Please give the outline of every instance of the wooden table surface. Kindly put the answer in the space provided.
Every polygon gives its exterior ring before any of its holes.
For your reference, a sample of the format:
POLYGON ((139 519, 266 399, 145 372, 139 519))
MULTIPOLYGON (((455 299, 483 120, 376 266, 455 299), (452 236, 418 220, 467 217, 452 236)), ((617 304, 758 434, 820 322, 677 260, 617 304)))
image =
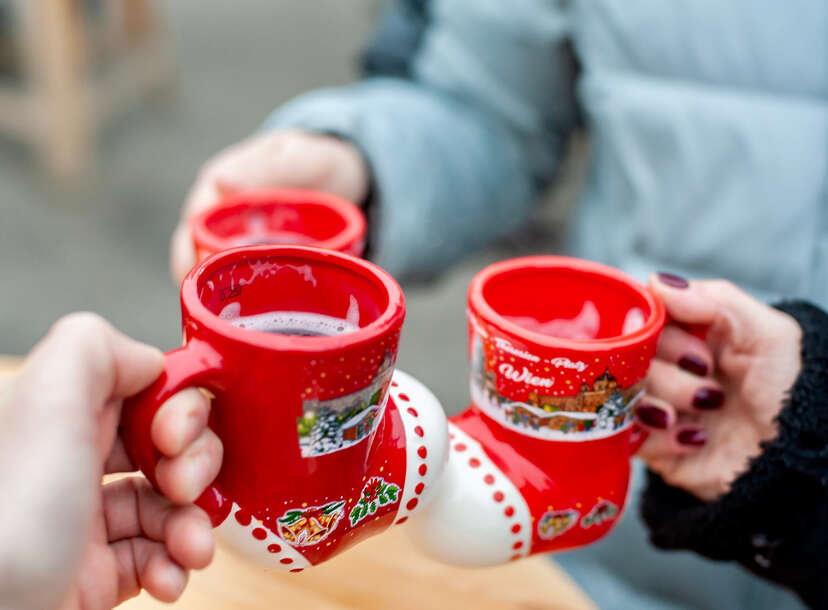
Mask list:
MULTIPOLYGON (((466 569, 448 566, 429 559, 418 551, 401 526, 366 541, 326 563, 300 574, 269 572, 248 563, 219 544, 213 563, 207 569, 192 574, 187 590, 174 608, 194 610, 232 609, 237 610, 280 609, 445 609, 472 608, 477 610, 546 608, 550 609, 583 610, 596 608, 586 596, 551 559, 539 556, 492 568, 466 569)), ((145 594, 121 606, 126 610, 144 610, 167 608, 145 594)), ((0 356, 0 376, 13 374, 18 360, 0 356)))

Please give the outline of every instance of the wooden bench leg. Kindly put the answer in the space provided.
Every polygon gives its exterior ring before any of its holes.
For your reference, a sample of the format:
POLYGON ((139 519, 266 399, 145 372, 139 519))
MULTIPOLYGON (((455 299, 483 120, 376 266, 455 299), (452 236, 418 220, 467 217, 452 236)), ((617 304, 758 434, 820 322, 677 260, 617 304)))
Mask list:
POLYGON ((87 66, 87 50, 85 46, 83 8, 77 0, 18 0, 17 6, 21 19, 24 56, 39 125, 35 137, 35 144, 42 164, 57 177, 72 178, 82 175, 91 167, 93 147, 93 126, 91 91, 87 66))

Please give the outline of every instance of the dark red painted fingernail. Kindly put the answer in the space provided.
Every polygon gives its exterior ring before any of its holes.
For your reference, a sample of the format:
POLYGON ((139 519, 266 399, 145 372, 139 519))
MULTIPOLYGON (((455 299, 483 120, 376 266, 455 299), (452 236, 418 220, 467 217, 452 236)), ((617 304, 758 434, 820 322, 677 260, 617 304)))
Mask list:
POLYGON ((701 388, 693 395, 693 406, 698 409, 707 410, 718 409, 723 405, 725 396, 722 391, 712 388, 701 388))
POLYGON ((671 287, 681 289, 685 289, 689 287, 688 281, 682 277, 674 274, 663 272, 659 272, 657 275, 660 281, 665 284, 671 287))
POLYGON ((683 355, 678 362, 679 367, 695 375, 703 377, 707 375, 708 369, 707 363, 699 357, 694 355, 683 355))
POLYGON ((696 447, 703 446, 707 441, 707 434, 703 429, 693 428, 688 429, 684 429, 677 434, 677 439, 679 443, 683 445, 696 447))
POLYGON ((669 415, 664 409, 649 405, 640 405, 636 410, 637 418, 643 423, 648 426, 659 429, 665 429, 668 427, 669 415))

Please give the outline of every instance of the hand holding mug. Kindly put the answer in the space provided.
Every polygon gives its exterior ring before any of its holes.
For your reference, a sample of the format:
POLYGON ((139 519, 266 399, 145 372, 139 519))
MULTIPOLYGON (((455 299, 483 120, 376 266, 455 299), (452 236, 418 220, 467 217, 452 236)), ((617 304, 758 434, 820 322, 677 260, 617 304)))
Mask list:
POLYGON ((160 373, 164 361, 160 351, 129 339, 93 314, 74 314, 59 321, 29 355, 19 374, 0 390, 0 516, 0 607, 39 610, 43 608, 110 608, 144 590, 160 600, 170 602, 178 598, 186 584, 188 570, 206 567, 213 555, 213 538, 206 514, 191 504, 216 474, 221 460, 221 444, 206 425, 209 406, 204 396, 193 390, 171 397, 152 421, 152 442, 162 457, 158 466, 159 495, 143 478, 127 478, 101 485, 102 474, 132 471, 136 469, 126 456, 118 428, 122 400, 151 383, 160 373))
POLYGON ((791 388, 800 370, 801 329, 790 316, 757 301, 730 283, 722 280, 689 282, 671 275, 660 275, 650 278, 650 287, 665 304, 670 320, 659 342, 658 351, 647 378, 646 393, 638 410, 638 419, 651 432, 639 455, 668 483, 686 490, 703 500, 711 501, 727 491, 736 476, 747 469, 749 460, 761 452, 760 443, 776 435, 775 417, 781 409, 785 392, 791 388))
POLYGON ((182 210, 182 218, 173 236, 171 246, 171 273, 178 284, 196 262, 196 258, 187 221, 191 217, 215 206, 221 198, 236 191, 288 187, 319 190, 334 194, 356 203, 364 201, 369 188, 369 173, 363 157, 356 147, 344 140, 331 136, 294 130, 283 130, 255 135, 224 150, 204 165, 191 189, 182 210))

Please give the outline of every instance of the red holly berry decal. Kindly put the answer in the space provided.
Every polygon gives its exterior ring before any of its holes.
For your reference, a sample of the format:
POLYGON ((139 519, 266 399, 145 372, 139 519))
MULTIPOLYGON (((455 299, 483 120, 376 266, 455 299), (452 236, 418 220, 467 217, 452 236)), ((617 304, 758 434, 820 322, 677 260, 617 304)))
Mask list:
POLYGON ((599 525, 612 519, 618 514, 618 507, 613 503, 607 500, 600 500, 581 521, 582 528, 588 528, 594 525, 599 525))
POLYGON ((360 499, 354 507, 349 515, 352 527, 369 515, 375 514, 380 506, 396 503, 399 499, 400 488, 395 484, 386 482, 382 477, 372 477, 363 488, 360 499))

